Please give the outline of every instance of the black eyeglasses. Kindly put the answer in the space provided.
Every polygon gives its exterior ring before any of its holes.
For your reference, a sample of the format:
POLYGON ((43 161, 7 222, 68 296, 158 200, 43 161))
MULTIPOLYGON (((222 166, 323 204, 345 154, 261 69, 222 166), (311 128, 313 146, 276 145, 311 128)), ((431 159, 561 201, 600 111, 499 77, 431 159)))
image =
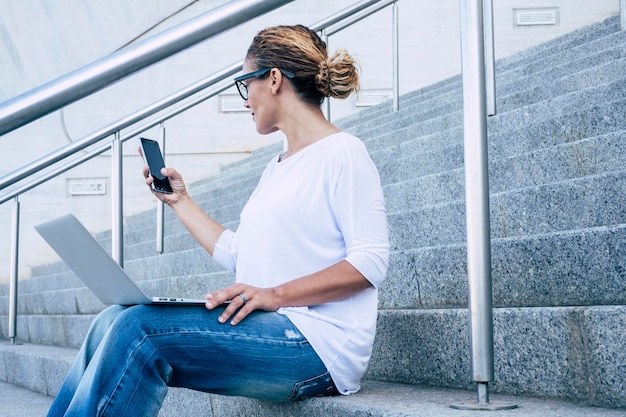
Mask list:
MULTIPOLYGON (((235 78, 234 81, 240 95, 243 100, 248 100, 248 86, 243 81, 247 79, 255 78, 260 77, 270 72, 273 68, 263 68, 240 76, 235 78)), ((296 78, 294 74, 288 71, 278 69, 285 76, 291 79, 296 78)))

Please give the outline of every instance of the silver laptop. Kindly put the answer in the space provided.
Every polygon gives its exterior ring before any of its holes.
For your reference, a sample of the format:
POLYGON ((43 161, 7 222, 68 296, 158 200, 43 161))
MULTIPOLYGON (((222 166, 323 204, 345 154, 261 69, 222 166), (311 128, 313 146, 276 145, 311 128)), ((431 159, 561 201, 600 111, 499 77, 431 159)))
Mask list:
POLYGON ((205 304, 206 300, 169 297, 148 297, 130 278, 126 273, 73 215, 69 214, 34 227, 37 231, 74 272, 98 298, 104 304, 132 305, 137 304, 205 304))

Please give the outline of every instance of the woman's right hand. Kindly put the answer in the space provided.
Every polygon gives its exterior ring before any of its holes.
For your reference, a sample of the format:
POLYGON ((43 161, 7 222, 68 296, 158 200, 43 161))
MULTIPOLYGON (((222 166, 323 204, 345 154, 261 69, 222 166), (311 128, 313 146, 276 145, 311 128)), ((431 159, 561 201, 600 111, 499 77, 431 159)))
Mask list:
POLYGON ((149 169, 147 165, 143 168, 143 174, 146 181, 145 181, 151 191, 156 198, 168 205, 171 206, 187 196, 186 186, 181 175, 173 168, 162 168, 161 174, 167 177, 172 189, 172 193, 167 193, 155 192, 152 188, 153 177, 149 175, 149 169))

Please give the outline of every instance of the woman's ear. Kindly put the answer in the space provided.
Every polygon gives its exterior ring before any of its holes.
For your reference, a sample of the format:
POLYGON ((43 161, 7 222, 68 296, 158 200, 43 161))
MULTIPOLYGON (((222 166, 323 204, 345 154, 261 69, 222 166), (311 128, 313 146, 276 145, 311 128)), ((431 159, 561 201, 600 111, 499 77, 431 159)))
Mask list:
POLYGON ((283 74, 277 68, 273 68, 270 73, 269 77, 271 80, 271 88, 272 94, 276 95, 281 87, 283 78, 283 74))

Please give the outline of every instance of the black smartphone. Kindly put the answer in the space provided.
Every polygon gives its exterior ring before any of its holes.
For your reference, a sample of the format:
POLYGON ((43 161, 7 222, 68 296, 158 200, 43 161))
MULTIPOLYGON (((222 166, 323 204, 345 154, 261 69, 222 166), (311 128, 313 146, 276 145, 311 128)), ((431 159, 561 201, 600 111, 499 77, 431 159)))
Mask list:
POLYGON ((142 152, 145 160, 149 168, 149 172, 153 179, 152 187, 154 191, 164 193, 172 193, 172 189, 169 182, 168 178, 161 174, 161 169, 165 167, 164 160, 158 142, 154 140, 145 138, 140 138, 142 152))

